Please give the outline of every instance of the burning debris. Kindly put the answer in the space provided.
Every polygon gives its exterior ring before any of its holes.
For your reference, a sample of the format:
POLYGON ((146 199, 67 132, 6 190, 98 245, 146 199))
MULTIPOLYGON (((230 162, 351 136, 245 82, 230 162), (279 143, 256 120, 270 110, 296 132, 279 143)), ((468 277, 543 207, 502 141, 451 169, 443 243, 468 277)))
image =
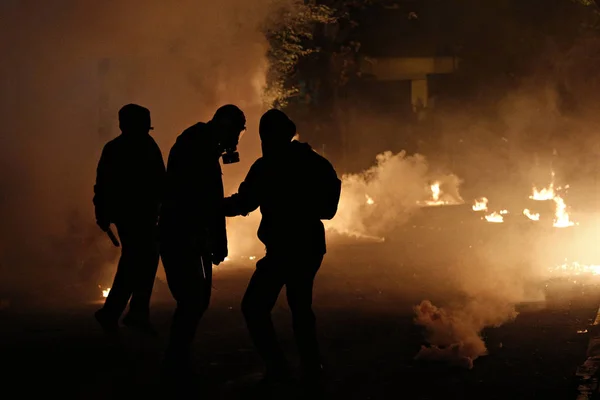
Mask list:
MULTIPOLYGON (((551 182, 547 188, 543 188, 539 191, 534 185, 532 196, 531 194, 530 199, 538 201, 547 201, 551 200, 555 202, 555 213, 553 226, 559 228, 569 227, 576 224, 570 220, 570 217, 567 211, 567 207, 564 200, 557 192, 564 188, 559 187, 555 189, 554 183, 555 174, 553 170, 551 174, 552 178, 551 182)), ((563 189, 569 189, 568 185, 563 189)))
POLYGON ((416 203, 421 206, 434 206, 453 205, 462 204, 463 202, 462 197, 461 199, 457 192, 454 196, 444 193, 441 189, 441 181, 434 181, 429 187, 431 194, 430 199, 420 202, 416 203))
MULTIPOLYGON (((570 227, 576 225, 570 218, 567 205, 562 197, 557 193, 564 189, 561 187, 555 188, 554 179, 555 174, 552 171, 552 180, 548 187, 540 189, 534 186, 532 190, 532 194, 529 198, 536 201, 554 201, 554 206, 553 227, 560 228, 570 227)), ((508 214, 508 210, 503 210, 499 212, 493 212, 482 218, 491 223, 500 223, 504 222, 503 215, 508 214)), ((488 211, 488 199, 483 197, 474 201, 473 211, 488 211)), ((540 221, 541 213, 533 211, 526 207, 521 213, 531 221, 540 221)), ((564 190, 570 187, 565 185, 564 190)))
POLYGON ((107 289, 102 289, 102 296, 105 298, 107 298, 110 292, 111 288, 105 288, 107 289))
POLYGON ((472 208, 474 209, 472 210, 477 212, 480 211, 487 211, 488 209, 488 199, 485 197, 481 197, 483 198, 476 199, 472 208))
POLYGON ((484 218, 489 222, 494 223, 502 223, 504 222, 504 218, 502 214, 497 212, 494 212, 490 214, 485 216, 484 218))
POLYGON ((539 221, 540 219, 540 214, 538 213, 533 213, 528 209, 524 209, 523 211, 523 215, 524 215, 533 221, 539 221))

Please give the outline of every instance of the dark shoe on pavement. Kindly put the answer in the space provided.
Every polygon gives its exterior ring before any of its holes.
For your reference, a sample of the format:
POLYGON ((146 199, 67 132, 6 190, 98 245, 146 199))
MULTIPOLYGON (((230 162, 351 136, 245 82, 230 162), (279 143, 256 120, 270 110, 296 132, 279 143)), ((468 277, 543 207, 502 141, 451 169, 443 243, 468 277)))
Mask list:
POLYGON ((110 334, 114 334, 118 333, 119 326, 118 323, 118 319, 110 315, 106 310, 103 308, 95 312, 94 316, 96 320, 101 326, 105 333, 110 334))
POLYGON ((148 318, 137 318, 132 316, 128 314, 128 315, 123 318, 123 324, 130 329, 151 337, 157 337, 158 333, 151 323, 148 318))

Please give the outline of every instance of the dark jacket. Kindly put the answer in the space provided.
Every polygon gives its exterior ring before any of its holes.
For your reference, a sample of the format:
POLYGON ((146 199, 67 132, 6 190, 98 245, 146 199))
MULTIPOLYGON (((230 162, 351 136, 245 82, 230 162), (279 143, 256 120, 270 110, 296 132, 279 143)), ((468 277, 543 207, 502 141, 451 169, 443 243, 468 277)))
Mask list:
POLYGON ((184 131, 177 139, 170 152, 167 167, 167 175, 164 200, 160 218, 161 242, 174 243, 182 238, 195 238, 210 246, 223 249, 227 247, 226 224, 223 208, 224 193, 221 167, 219 161, 219 153, 205 123, 198 123, 184 131))
POLYGON ((156 223, 158 219, 165 169, 164 163, 160 149, 152 137, 147 134, 122 134, 106 144, 103 150, 97 169, 97 174, 93 200, 97 221, 113 222, 117 225, 132 223, 156 223))
POLYGON ((324 195, 329 189, 323 185, 338 179, 335 170, 329 162, 314 151, 308 144, 294 141, 276 156, 259 158, 253 165, 244 181, 239 188, 238 193, 225 200, 225 211, 228 216, 246 215, 260 207, 262 218, 257 236, 265 244, 268 253, 283 252, 290 254, 299 252, 325 254, 326 248, 324 225, 321 221, 323 216, 320 196, 324 195))

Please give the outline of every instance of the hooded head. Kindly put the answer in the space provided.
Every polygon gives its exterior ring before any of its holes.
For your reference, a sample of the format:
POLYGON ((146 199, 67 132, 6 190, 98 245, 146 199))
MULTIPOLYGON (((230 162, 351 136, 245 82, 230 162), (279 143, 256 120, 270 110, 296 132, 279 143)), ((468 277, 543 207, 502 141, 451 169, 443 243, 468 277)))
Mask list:
POLYGON ((268 111, 260 118, 259 131, 263 153, 263 155, 268 156, 283 150, 291 143, 296 134, 296 126, 292 120, 282 111, 276 109, 272 109, 268 111))

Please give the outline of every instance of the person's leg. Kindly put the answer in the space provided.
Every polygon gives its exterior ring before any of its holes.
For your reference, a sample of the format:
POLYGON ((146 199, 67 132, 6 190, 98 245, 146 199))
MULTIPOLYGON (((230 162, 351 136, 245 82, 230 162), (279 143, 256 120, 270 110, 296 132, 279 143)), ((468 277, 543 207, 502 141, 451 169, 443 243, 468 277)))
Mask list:
POLYGON ((202 257, 199 251, 188 245, 176 245, 161 252, 167 278, 167 282, 173 296, 177 303, 176 309, 173 316, 168 347, 166 357, 166 363, 171 367, 180 368, 187 368, 190 362, 191 350, 199 321, 208 307, 210 302, 212 282, 212 264, 209 257, 202 257))
POLYGON ((103 308, 97 314, 97 319, 103 324, 118 326, 118 321, 126 307, 132 293, 134 284, 135 274, 136 247, 135 242, 135 234, 129 227, 123 226, 118 226, 118 230, 122 248, 116 274, 103 308))
POLYGON ((136 271, 135 273, 133 290, 131 298, 129 312, 126 318, 138 324, 149 324, 149 307, 159 262, 159 255, 157 239, 157 230, 155 225, 152 224, 141 228, 138 237, 135 264, 136 271))
POLYGON ((322 256, 307 256, 309 257, 289 258, 287 265, 282 266, 286 272, 286 293, 288 302, 292 315, 294 333, 300 357, 303 375, 308 378, 320 375, 321 367, 321 361, 318 342, 316 332, 316 319, 312 309, 313 289, 314 279, 322 261, 322 256))
POLYGON ((274 260, 268 256, 257 262, 257 267, 249 283, 242 302, 242 311, 252 340, 266 367, 267 375, 275 377, 288 375, 289 373, 286 360, 278 341, 271 317, 271 312, 276 302, 283 285, 283 279, 277 270, 278 266, 273 264, 274 260))

